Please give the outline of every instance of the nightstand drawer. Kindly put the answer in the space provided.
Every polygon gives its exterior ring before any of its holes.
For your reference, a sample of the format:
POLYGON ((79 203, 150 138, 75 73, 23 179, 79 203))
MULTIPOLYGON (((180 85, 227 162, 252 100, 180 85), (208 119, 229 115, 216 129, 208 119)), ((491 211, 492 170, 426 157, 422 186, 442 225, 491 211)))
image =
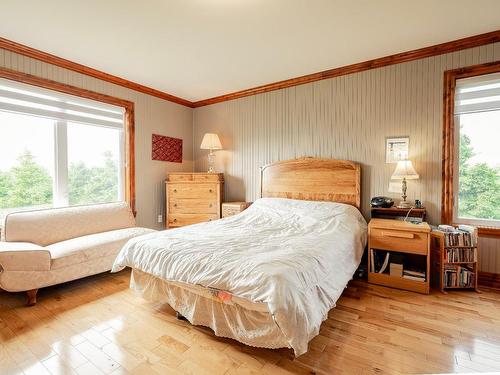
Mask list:
POLYGON ((372 228, 370 234, 370 248, 372 248, 399 251, 403 251, 417 254, 426 255, 428 251, 428 234, 426 233, 385 229, 372 228))

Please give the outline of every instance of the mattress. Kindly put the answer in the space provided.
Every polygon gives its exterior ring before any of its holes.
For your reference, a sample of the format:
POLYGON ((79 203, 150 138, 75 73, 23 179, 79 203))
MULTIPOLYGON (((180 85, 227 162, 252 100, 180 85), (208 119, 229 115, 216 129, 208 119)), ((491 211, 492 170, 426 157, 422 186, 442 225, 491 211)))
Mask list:
MULTIPOLYGON (((292 347, 296 355, 305 354, 309 341, 319 333, 320 325, 336 302, 359 264, 366 242, 367 225, 359 211, 353 206, 331 202, 315 202, 276 198, 262 198, 240 214, 220 220, 160 232, 135 238, 127 243, 116 258, 112 271, 117 271, 127 266, 165 281, 178 285, 198 286, 207 289, 220 300, 234 301, 234 305, 242 308, 243 301, 266 306, 268 314, 286 340, 283 346, 292 347)), ((246 334, 245 329, 241 329, 241 336, 246 334)), ((248 336, 255 334, 249 331, 248 336)))

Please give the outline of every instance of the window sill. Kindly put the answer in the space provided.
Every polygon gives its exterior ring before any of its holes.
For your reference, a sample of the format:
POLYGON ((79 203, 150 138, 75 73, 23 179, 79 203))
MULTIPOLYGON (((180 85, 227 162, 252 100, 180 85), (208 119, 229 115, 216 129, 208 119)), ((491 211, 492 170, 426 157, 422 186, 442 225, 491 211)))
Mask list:
MULTIPOLYGON (((477 228, 478 230, 478 235, 480 236, 487 237, 500 238, 500 227, 484 226, 479 225, 475 224, 468 224, 466 225, 471 225, 477 228)), ((455 223, 451 225, 457 226, 464 223, 455 223)))
POLYGON ((496 227, 478 226, 478 234, 481 236, 491 237, 500 238, 500 228, 496 227))

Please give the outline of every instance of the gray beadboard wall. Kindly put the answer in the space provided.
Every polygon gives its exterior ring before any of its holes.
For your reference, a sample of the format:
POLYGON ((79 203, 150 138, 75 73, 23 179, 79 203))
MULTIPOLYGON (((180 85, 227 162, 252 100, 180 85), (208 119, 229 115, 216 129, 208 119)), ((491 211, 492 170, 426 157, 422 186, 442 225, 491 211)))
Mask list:
MULTIPOLYGON (((259 167, 274 161, 307 156, 347 159, 362 163, 362 212, 368 219, 370 196, 387 195, 399 199, 398 194, 388 193, 388 184, 395 165, 385 163, 385 138, 391 136, 410 136, 409 156, 420 176, 420 180, 407 182, 409 199, 421 199, 428 210, 428 219, 432 224, 440 221, 443 72, 449 69, 500 60, 500 42, 462 51, 381 68, 198 108, 194 110, 194 149, 195 171, 206 170, 206 152, 198 149, 205 132, 219 133, 224 150, 217 152, 217 170, 225 173, 226 200, 255 200, 259 193, 259 167)), ((500 239, 481 238, 481 271, 500 273, 500 239)))
MULTIPOLYGON (((269 162, 303 156, 319 156, 353 160, 362 163, 362 210, 366 217, 369 212, 369 197, 377 195, 399 196, 387 192, 389 179, 394 166, 385 164, 385 137, 410 135, 410 156, 422 179, 409 182, 409 199, 422 198, 428 209, 430 222, 437 223, 440 215, 442 96, 443 72, 452 68, 500 60, 500 43, 490 45, 345 76, 204 107, 193 110, 182 106, 7 51, 0 49, 0 66, 133 101, 136 113, 136 196, 139 225, 155 228, 163 228, 157 221, 157 214, 164 214, 164 177, 170 171, 203 171, 206 167, 206 152, 198 149, 203 133, 210 131, 219 133, 225 150, 217 152, 218 170, 225 172, 226 200, 254 200, 258 197, 259 167, 269 162), (183 164, 151 161, 151 133, 183 138, 183 164)), ((500 274, 500 240, 492 238, 481 238, 481 270, 500 274)))
POLYGON ((164 219, 164 181, 168 171, 193 171, 193 154, 192 150, 193 134, 192 119, 193 113, 192 109, 97 79, 4 50, 0 48, 0 66, 78 87, 128 100, 135 103, 135 119, 136 193, 137 225, 158 229, 164 229, 164 224, 156 222, 158 215, 162 214, 164 219), (183 163, 171 163, 151 160, 152 133, 170 136, 183 139, 183 163))

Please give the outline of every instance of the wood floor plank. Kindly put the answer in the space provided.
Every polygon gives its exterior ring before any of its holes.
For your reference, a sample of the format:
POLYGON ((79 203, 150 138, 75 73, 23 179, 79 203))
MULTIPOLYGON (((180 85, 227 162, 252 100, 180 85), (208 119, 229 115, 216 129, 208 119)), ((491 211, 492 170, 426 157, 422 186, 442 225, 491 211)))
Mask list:
POLYGON ((207 328, 193 326, 175 318, 175 313, 168 305, 147 302, 128 288, 130 271, 115 274, 104 274, 41 290, 38 305, 26 308, 24 295, 0 292, 0 374, 149 374, 205 374, 244 375, 267 374, 360 374, 453 373, 500 371, 500 292, 485 288, 482 294, 458 291, 445 295, 434 291, 428 296, 372 285, 359 281, 351 282, 321 328, 319 335, 311 341, 307 353, 295 359, 290 349, 270 350, 250 347, 229 339, 217 337, 207 328))

